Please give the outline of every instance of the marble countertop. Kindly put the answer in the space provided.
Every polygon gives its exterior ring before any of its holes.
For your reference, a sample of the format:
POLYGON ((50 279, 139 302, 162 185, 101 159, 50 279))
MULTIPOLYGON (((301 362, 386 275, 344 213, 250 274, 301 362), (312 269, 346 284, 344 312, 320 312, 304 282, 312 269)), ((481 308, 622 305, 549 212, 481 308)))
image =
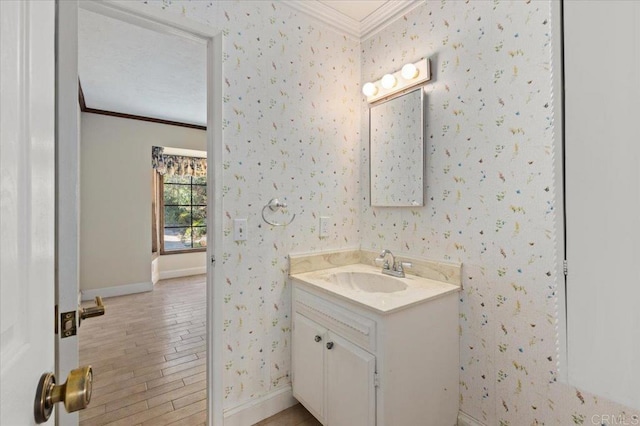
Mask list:
POLYGON ((461 286, 453 284, 409 274, 404 278, 389 277, 390 279, 403 281, 408 287, 404 290, 388 293, 377 292, 373 293, 345 288, 336 285, 328 280, 328 276, 340 272, 358 272, 371 273, 382 275, 381 268, 359 263, 306 272, 294 273, 290 275, 291 278, 312 289, 356 304, 380 314, 387 314, 455 292, 461 291, 461 286))

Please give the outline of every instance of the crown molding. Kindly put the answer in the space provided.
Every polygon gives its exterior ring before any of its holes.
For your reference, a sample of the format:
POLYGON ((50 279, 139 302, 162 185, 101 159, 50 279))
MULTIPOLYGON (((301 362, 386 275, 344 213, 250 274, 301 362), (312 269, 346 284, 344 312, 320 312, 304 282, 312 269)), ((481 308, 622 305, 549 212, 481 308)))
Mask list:
POLYGON ((78 79, 78 86, 79 106, 81 112, 110 116, 121 118, 137 120, 157 123, 202 130, 207 130, 206 126, 199 125, 168 120, 150 117, 129 114, 92 108, 86 106, 85 98, 80 79, 78 79))
POLYGON ((355 39, 360 39, 360 22, 341 13, 336 10, 317 1, 301 0, 286 0, 281 2, 298 11, 327 24, 339 32, 355 39))
POLYGON ((397 0, 388 2, 368 16, 361 22, 349 17, 338 11, 318 1, 300 0, 286 0, 281 2, 298 11, 303 13, 324 23, 341 33, 356 40, 363 40, 373 35, 403 15, 424 3, 424 0, 397 0))
POLYGON ((395 1, 390 1, 380 8, 375 11, 364 19, 360 24, 360 39, 365 40, 383 29, 402 16, 408 13, 426 2, 423 0, 397 0, 395 1))

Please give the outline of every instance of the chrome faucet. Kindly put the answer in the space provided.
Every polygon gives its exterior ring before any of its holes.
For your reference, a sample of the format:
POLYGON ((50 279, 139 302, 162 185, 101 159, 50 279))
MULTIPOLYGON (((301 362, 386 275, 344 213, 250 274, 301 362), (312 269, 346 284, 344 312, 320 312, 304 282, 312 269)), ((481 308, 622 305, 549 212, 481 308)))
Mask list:
POLYGON ((380 254, 376 260, 380 260, 385 259, 382 268, 382 273, 396 277, 403 278, 405 277, 404 269, 412 267, 412 264, 409 262, 396 261, 395 257, 391 251, 385 248, 380 254), (387 254, 391 256, 391 264, 385 258, 387 254))

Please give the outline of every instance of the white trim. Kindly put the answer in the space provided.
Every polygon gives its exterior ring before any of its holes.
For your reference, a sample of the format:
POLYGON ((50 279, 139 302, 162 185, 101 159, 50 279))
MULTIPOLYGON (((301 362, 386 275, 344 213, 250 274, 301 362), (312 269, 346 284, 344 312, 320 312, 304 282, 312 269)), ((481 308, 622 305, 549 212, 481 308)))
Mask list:
POLYGON ((224 286, 215 284, 224 282, 223 268, 210 260, 217 258, 220 266, 223 258, 223 177, 222 172, 223 148, 224 72, 223 67, 224 45, 222 32, 209 39, 207 45, 207 164, 209 172, 207 176, 207 207, 209 212, 207 220, 208 233, 207 240, 207 296, 207 336, 208 426, 220 426, 224 425, 223 408, 224 392, 222 371, 223 357, 224 286))
POLYGON ((133 3, 128 0, 92 0, 79 2, 79 8, 86 10, 146 28, 164 34, 173 35, 185 38, 195 42, 205 44, 207 39, 215 36, 218 33, 212 28, 184 17, 174 15, 155 10, 142 4, 133 3))
POLYGON ((187 268, 183 269, 179 269, 164 271, 159 272, 159 278, 160 280, 176 278, 189 276, 196 275, 206 274, 207 270, 206 265, 201 267, 187 268))
MULTIPOLYGON (((56 23, 55 46, 56 82, 55 91, 56 95, 56 174, 55 178, 56 192, 56 302, 59 312, 77 311, 76 299, 80 286, 80 133, 78 93, 78 0, 73 1, 56 1, 56 23)), ((78 337, 64 338, 60 333, 55 336, 56 342, 56 376, 61 380, 80 365, 78 337)), ((55 424, 59 426, 73 426, 78 424, 79 416, 77 412, 69 413, 64 410, 55 410, 55 424)))
POLYGON ((568 383, 567 315, 566 308, 566 277, 564 273, 564 261, 566 257, 565 249, 564 210, 564 163, 563 116, 564 112, 563 99, 563 51, 562 14, 562 2, 552 2, 550 14, 552 45, 551 65, 552 73, 552 100, 553 114, 554 174, 553 179, 555 194, 554 210, 555 214, 555 248, 554 252, 556 267, 556 305, 555 309, 556 319, 557 379, 563 383, 568 383))
POLYGON ((361 23, 328 6, 323 4, 318 1, 298 0, 286 0, 281 2, 300 12, 308 16, 316 19, 323 23, 328 25, 339 32, 346 35, 351 38, 356 39, 360 39, 360 27, 361 23))
POLYGON ((361 40, 369 37, 386 27, 394 21, 418 6, 424 4, 424 1, 418 0, 400 0, 388 2, 361 21, 358 21, 318 1, 298 0, 285 0, 280 3, 285 4, 294 9, 320 21, 347 36, 357 40, 361 40))
POLYGON ((245 403, 233 408, 225 410, 224 415, 224 426, 241 426, 252 425, 276 414, 298 403, 298 402, 292 395, 292 389, 290 385, 270 392, 257 399, 253 399, 245 403))
POLYGON ((412 0, 410 1, 390 1, 367 17, 361 22, 360 33, 360 39, 365 40, 374 35, 388 26, 398 19, 420 6, 427 3, 424 1, 412 0))
POLYGON ((153 290, 153 284, 150 280, 149 282, 134 283, 117 286, 94 289, 84 290, 81 291, 81 297, 82 301, 92 300, 97 296, 105 298, 147 292, 153 290))
POLYGON ((461 411, 459 411, 457 422, 457 426, 485 426, 483 423, 461 411))

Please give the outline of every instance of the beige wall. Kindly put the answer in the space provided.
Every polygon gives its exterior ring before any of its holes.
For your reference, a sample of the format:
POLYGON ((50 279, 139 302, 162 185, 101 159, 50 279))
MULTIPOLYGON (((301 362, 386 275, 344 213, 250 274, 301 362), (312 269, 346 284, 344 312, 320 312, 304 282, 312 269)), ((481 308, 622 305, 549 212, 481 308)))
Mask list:
MULTIPOLYGON (((151 282, 151 149, 152 145, 202 150, 206 150, 206 131, 161 124, 86 113, 81 114, 81 188, 80 289, 84 291, 102 288, 151 282)), ((193 267, 188 264, 177 269, 193 267)), ((201 259, 202 253, 195 256, 201 259)))

